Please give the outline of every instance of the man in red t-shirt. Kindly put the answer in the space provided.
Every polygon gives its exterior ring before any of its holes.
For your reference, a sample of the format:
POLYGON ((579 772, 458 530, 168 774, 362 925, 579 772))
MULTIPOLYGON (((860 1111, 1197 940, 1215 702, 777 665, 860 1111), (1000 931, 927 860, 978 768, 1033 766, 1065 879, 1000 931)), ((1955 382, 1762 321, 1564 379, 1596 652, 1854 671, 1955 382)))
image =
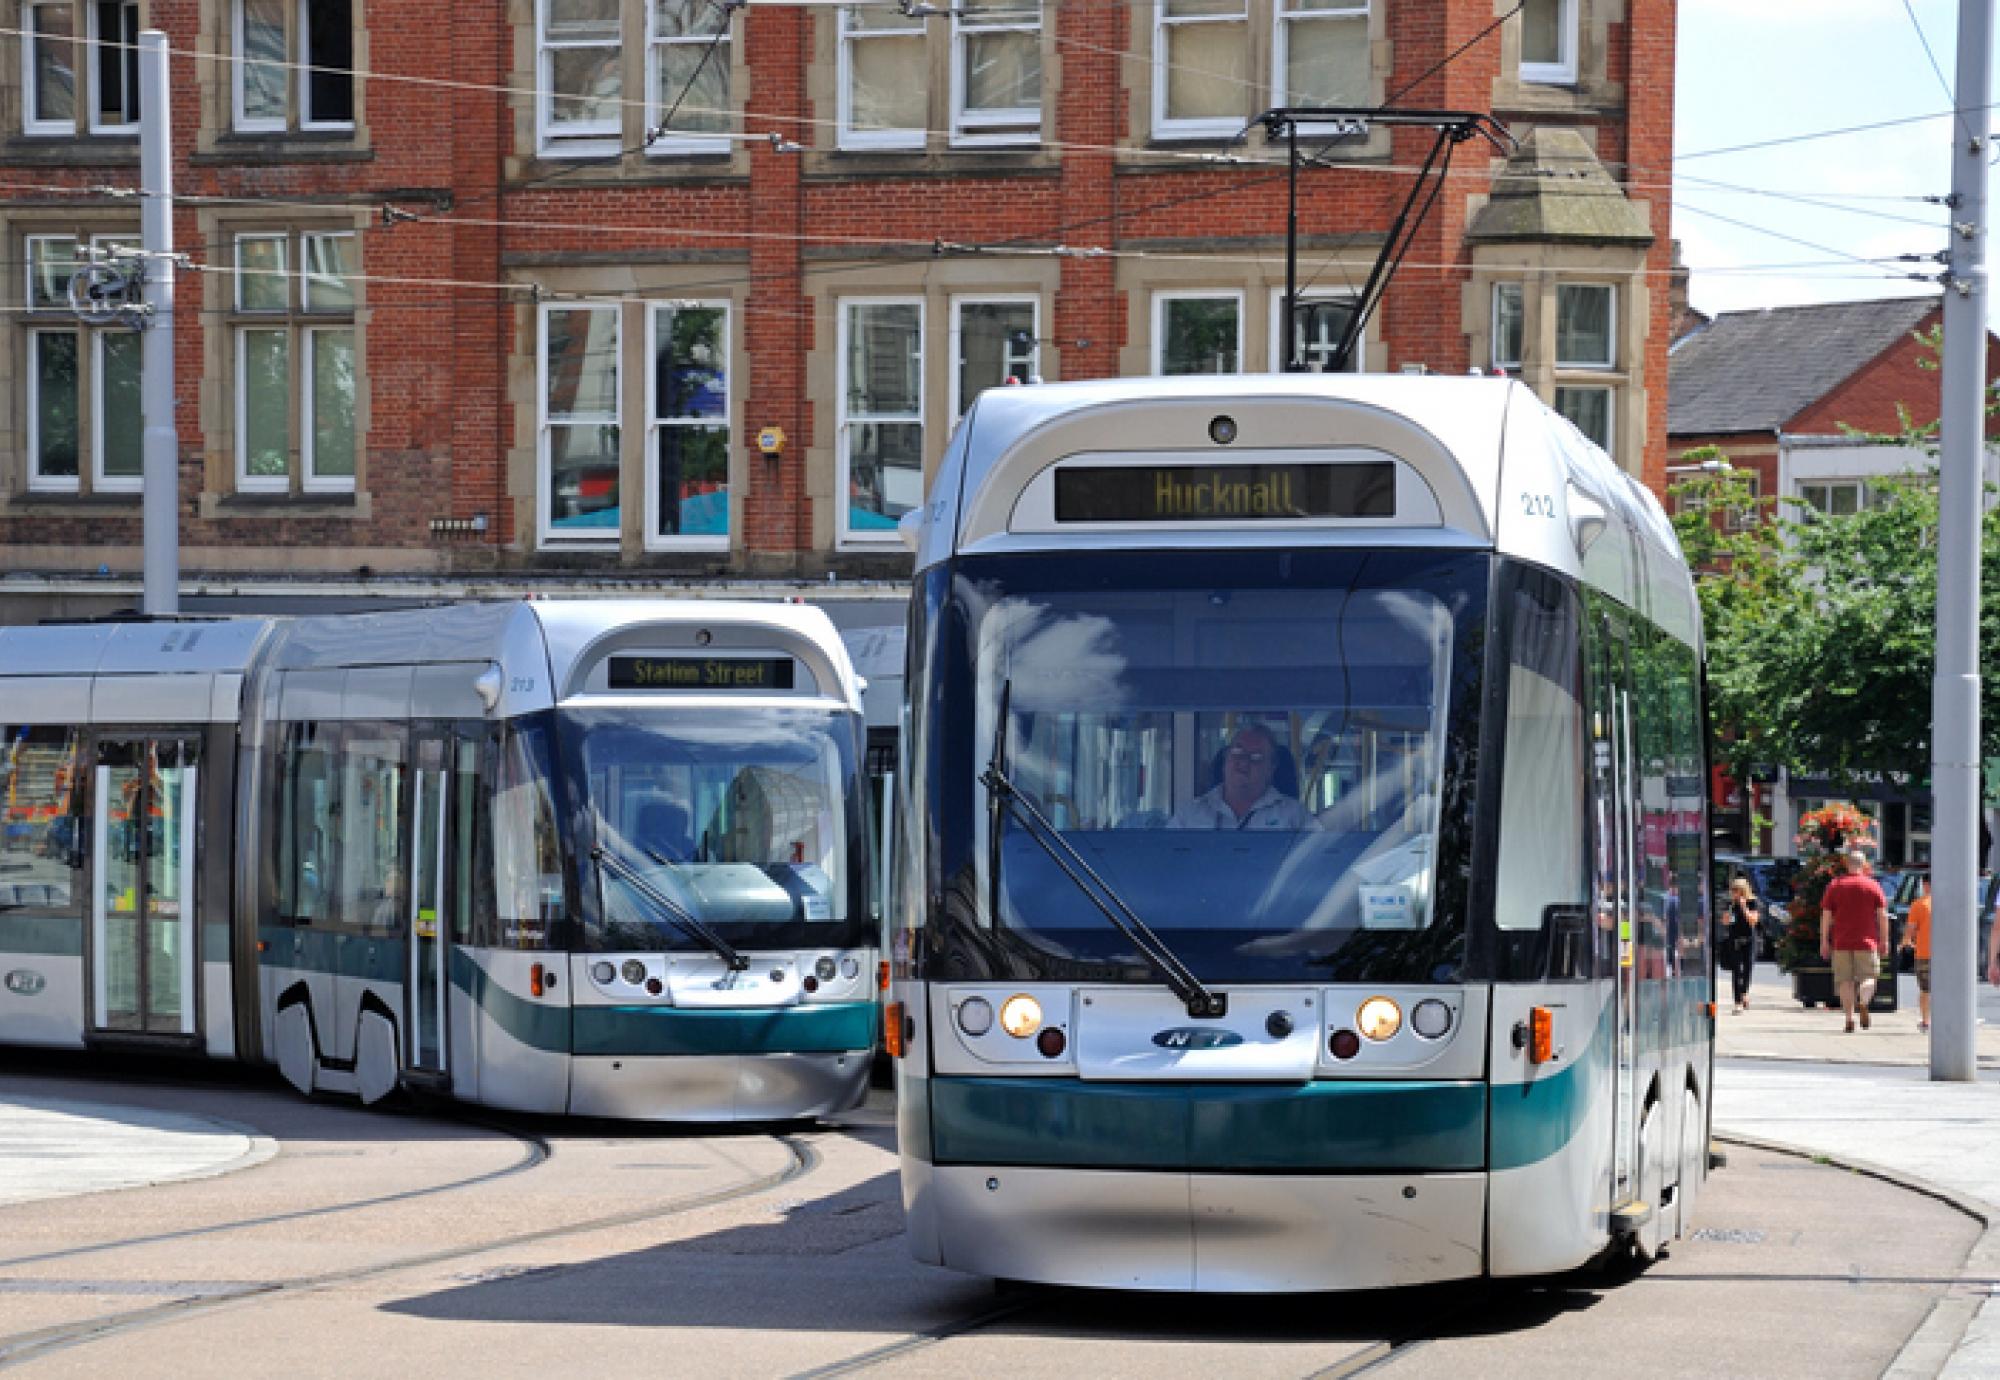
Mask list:
POLYGON ((1848 1032, 1854 1031, 1857 1014, 1863 1030, 1870 1026, 1869 1010, 1879 971, 1879 956, 1889 949, 1889 925, 1885 898, 1878 884, 1866 872, 1866 856, 1858 849, 1843 854, 1844 874, 1829 882, 1821 899, 1821 955, 1830 961, 1848 1032))

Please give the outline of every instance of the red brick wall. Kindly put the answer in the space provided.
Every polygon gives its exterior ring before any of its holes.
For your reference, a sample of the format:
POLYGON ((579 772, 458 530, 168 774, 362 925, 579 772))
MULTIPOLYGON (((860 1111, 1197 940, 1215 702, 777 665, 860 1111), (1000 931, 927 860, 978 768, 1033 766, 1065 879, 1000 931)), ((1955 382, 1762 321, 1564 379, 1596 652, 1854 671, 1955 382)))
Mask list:
MULTIPOLYGON (((508 191, 502 173, 516 147, 516 113, 501 87, 513 81, 519 38, 492 0, 370 0, 366 113, 372 149, 366 158, 327 156, 294 140, 285 159, 190 158, 199 122, 194 64, 176 61, 174 118, 181 194, 364 207, 369 399, 366 518, 328 504, 231 506, 216 521, 200 516, 204 331, 214 322, 202 274, 181 275, 178 356, 186 569, 243 569, 249 551, 267 565, 366 563, 451 568, 491 562, 553 567, 570 559, 537 554, 532 531, 516 531, 507 459, 516 448, 514 374, 533 346, 514 337, 533 318, 520 295, 495 290, 519 262, 684 251, 741 253, 750 284, 738 329, 750 360, 743 397, 742 570, 804 569, 818 558, 803 465, 814 422, 806 365, 834 344, 814 329, 812 256, 799 236, 872 240, 884 255, 906 255, 939 238, 986 244, 1015 238, 1111 250, 1272 254, 1284 241, 1287 184, 1276 169, 1172 164, 1110 152, 1150 144, 1144 113, 1134 113, 1131 17, 1123 5, 1052 3, 1061 79, 1048 120, 1055 139, 1078 146, 1051 173, 1023 153, 1020 173, 994 172, 999 155, 966 156, 967 172, 903 176, 810 174, 801 156, 752 145, 747 179, 704 165, 676 184, 667 163, 626 187, 566 176, 508 191), (429 533, 431 517, 487 515, 484 537, 442 542, 429 533), (791 445, 778 466, 754 452, 754 432, 781 425, 791 445), (421 219, 384 225, 376 211, 384 201, 421 219)), ((1630 108, 1581 107, 1608 164, 1629 163, 1633 196, 1650 204, 1656 233, 1646 477, 1657 484, 1665 458, 1667 213, 1675 0, 1627 0, 1629 20, 1611 33, 1612 78, 1624 81, 1630 108)), ((1467 199, 1488 191, 1486 149, 1464 146, 1369 334, 1386 346, 1389 363, 1460 373, 1470 363, 1461 313, 1467 199)), ((1501 45, 1488 0, 1384 5, 1393 65, 1386 88, 1402 108, 1486 109, 1500 71, 1501 45)), ((747 128, 824 147, 806 76, 828 8, 758 6, 743 11, 735 42, 749 67, 747 128)), ((1431 143, 1429 131, 1397 130, 1389 162, 1310 170, 1299 184, 1299 231, 1307 238, 1386 231, 1431 143)), ((1044 344, 1066 378, 1116 373, 1131 311, 1109 256, 1065 258, 1044 344)), ((124 546, 136 571, 140 513, 133 501, 0 510, 0 560, 10 545, 124 546)), ((137 164, 10 167, 0 153, 0 182, 135 183, 137 164)), ((151 14, 183 50, 197 46, 196 0, 155 0, 151 14)), ((181 247, 198 249, 195 211, 184 208, 176 224, 181 247)), ((1325 253, 1306 252, 1301 275, 1317 270, 1325 253)))

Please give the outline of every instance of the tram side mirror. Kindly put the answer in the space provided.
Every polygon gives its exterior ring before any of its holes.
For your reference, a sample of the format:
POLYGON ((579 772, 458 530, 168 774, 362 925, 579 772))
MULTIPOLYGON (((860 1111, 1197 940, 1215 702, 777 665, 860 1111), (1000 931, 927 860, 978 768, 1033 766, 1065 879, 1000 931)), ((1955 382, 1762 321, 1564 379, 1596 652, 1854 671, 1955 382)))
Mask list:
POLYGON ((1558 904, 1545 907, 1542 914, 1543 928, 1548 944, 1547 976, 1551 978, 1568 978, 1589 976, 1592 951, 1591 911, 1586 905, 1558 904))

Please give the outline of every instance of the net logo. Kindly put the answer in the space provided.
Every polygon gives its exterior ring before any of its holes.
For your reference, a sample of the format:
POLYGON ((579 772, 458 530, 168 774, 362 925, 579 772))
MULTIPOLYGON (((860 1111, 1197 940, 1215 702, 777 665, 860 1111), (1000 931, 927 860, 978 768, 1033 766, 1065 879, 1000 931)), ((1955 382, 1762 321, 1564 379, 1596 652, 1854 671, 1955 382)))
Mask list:
POLYGON ((1152 1036, 1152 1043, 1162 1048, 1177 1051, 1215 1050, 1241 1045, 1244 1039, 1236 1032, 1224 1029, 1207 1029, 1192 1027, 1174 1027, 1159 1031, 1152 1036))
POLYGON ((30 997, 40 994, 46 988, 46 979, 40 972, 24 969, 7 972, 3 980, 6 990, 16 995, 30 997))

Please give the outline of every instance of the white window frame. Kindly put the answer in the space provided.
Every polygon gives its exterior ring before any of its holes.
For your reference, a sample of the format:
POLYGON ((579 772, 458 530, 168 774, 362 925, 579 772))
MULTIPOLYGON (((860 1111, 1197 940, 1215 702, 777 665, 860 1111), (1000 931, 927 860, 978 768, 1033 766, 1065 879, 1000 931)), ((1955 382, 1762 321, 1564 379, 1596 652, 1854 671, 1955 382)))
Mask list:
POLYGON ((129 476, 110 476, 105 471, 107 429, 104 343, 112 332, 137 338, 136 332, 119 328, 101 328, 89 331, 91 352, 90 369, 92 426, 91 455, 91 482, 93 492, 112 493, 137 493, 143 490, 143 417, 139 419, 142 453, 142 473, 129 476))
POLYGON ((626 429, 621 418, 624 404, 623 311, 619 306, 580 302, 543 302, 537 315, 537 520, 539 545, 563 547, 616 547, 620 540, 620 529, 608 529, 605 534, 587 536, 554 527, 552 522, 553 488, 551 437, 555 425, 611 425, 618 428, 619 446, 620 515, 626 498, 624 482, 624 444, 626 429), (563 414, 560 420, 552 419, 549 410, 549 318, 555 312, 581 310, 609 312, 613 322, 613 410, 608 416, 594 413, 563 414))
MULTIPOLYGON (((288 117, 251 117, 246 112, 244 79, 248 69, 247 47, 245 40, 245 0, 229 0, 231 21, 231 79, 232 131, 240 133, 285 133, 288 127, 288 117)), ((285 70, 286 84, 286 103, 289 110, 296 95, 297 71, 288 66, 285 70)), ((287 34, 287 55, 291 51, 287 34)))
MULTIPOLYGON (((123 326, 107 326, 91 329, 90 372, 88 376, 92 415, 91 469, 93 491, 110 493, 139 492, 143 487, 143 455, 141 475, 133 476, 108 476, 104 468, 107 431, 105 408, 106 393, 103 342, 108 332, 136 334, 123 326)), ((117 246, 142 247, 141 235, 127 233, 93 234, 91 241, 93 249, 102 250, 117 246)), ((139 420, 143 451, 143 415, 139 420)))
POLYGON ((1526 352, 1526 285, 1520 280, 1496 281, 1492 286, 1489 332, 1489 353, 1491 366, 1498 370, 1521 370, 1526 352), (1516 300, 1516 311, 1521 324, 1521 348, 1512 359, 1503 356, 1502 296, 1510 291, 1516 300))
POLYGON ((1549 63, 1531 62, 1523 58, 1520 64, 1520 79, 1524 84, 1575 85, 1578 75, 1579 15, 1579 0, 1551 0, 1558 8, 1557 24, 1561 55, 1557 61, 1549 63))
POLYGON ((234 451, 235 485, 239 492, 264 493, 284 493, 290 490, 290 443, 287 437, 287 470, 281 475, 250 475, 247 466, 247 435, 249 418, 246 337, 253 332, 274 332, 285 336, 288 374, 286 405, 288 424, 291 413, 291 390, 297 387, 298 363, 292 344, 291 320, 287 314, 270 313, 271 320, 237 324, 232 332, 234 351, 234 451))
MULTIPOLYGON (((84 0, 86 30, 89 40, 84 50, 88 58, 88 78, 80 84, 87 94, 87 128, 91 134, 115 135, 136 133, 140 127, 136 82, 127 94, 132 114, 131 120, 118 122, 100 120, 101 92, 99 88, 99 66, 97 60, 100 42, 123 43, 123 36, 107 41, 98 32, 99 5, 96 0, 84 0)), ((134 44, 142 22, 139 0, 120 0, 121 14, 126 7, 134 12, 134 44)))
MULTIPOLYGON (((724 73, 728 100, 734 103, 734 83, 729 78, 733 54, 735 10, 725 10, 721 37, 710 34, 665 37, 655 33, 656 6, 648 0, 645 4, 646 43, 644 71, 647 131, 660 128, 670 104, 662 100, 660 73, 665 49, 675 47, 705 48, 713 42, 714 52, 705 58, 706 66, 719 66, 724 73)), ((719 135, 663 135, 647 148, 648 156, 726 153, 730 148, 729 138, 719 135)))
MULTIPOLYGON (((1034 343, 1023 362, 1028 372, 1021 382, 1025 384, 1040 375, 1041 301, 1039 294, 994 292, 968 294, 951 298, 947 352, 949 413, 954 423, 963 416, 966 405, 962 395, 963 351, 963 311, 966 306, 995 305, 1027 305, 1031 308, 1034 343)), ((1018 358, 1010 349, 1006 358, 1011 362, 1018 358)))
POLYGON ((611 39, 551 39, 548 34, 550 0, 537 0, 535 19, 537 152, 544 158, 598 156, 618 151, 623 134, 622 102, 612 117, 587 123, 571 122, 558 129, 554 117, 554 52, 574 49, 611 47, 620 57, 620 102, 629 96, 624 90, 624 46, 622 33, 611 39))
POLYGON ((361 405, 366 385, 358 290, 354 304, 319 310, 312 306, 308 243, 328 239, 359 239, 354 229, 293 229, 236 231, 231 238, 233 281, 231 301, 233 455, 234 481, 239 493, 290 493, 296 475, 298 492, 313 494, 356 492, 366 444, 361 405), (352 334, 356 373, 355 474, 326 476, 316 473, 313 428, 313 383, 317 335, 330 330, 352 334), (287 466, 283 475, 250 475, 247 452, 249 413, 246 336, 259 330, 284 333, 288 376, 285 402, 287 466), (283 306, 249 306, 244 303, 243 251, 247 244, 275 240, 283 247, 283 306))
POLYGON ((73 273, 79 246, 78 236, 72 234, 30 234, 24 237, 25 275, 25 293, 23 301, 31 313, 40 310, 67 311, 67 278, 63 294, 50 293, 57 300, 46 306, 38 306, 36 276, 37 263, 36 246, 46 244, 67 244, 71 246, 70 253, 73 273))
POLYGON ((83 50, 76 40, 74 0, 30 0, 20 6, 23 128, 25 134, 71 136, 77 134, 77 123, 74 115, 68 120, 41 117, 36 108, 36 52, 42 42, 34 21, 35 14, 43 10, 62 11, 70 17, 71 35, 64 41, 69 50, 73 102, 89 102, 87 74, 79 71, 78 62, 83 50))
POLYGON ((1614 371, 1618 366, 1619 296, 1617 284, 1594 282, 1564 282, 1555 285, 1555 298, 1557 353, 1555 367, 1560 370, 1614 371), (1607 295, 1609 303, 1605 338, 1607 353, 1603 359, 1565 358, 1561 353, 1562 294, 1577 290, 1600 291, 1607 295))
POLYGON ((901 544, 898 531, 856 531, 849 524, 851 475, 850 444, 851 426, 870 423, 917 423, 920 435, 919 453, 921 458, 927 441, 923 402, 927 394, 928 325, 925 299, 920 296, 848 296, 837 299, 836 435, 837 439, 835 503, 837 518, 837 545, 850 548, 886 548, 901 544), (918 333, 916 356, 918 410, 914 415, 899 413, 850 413, 849 367, 852 314, 854 309, 875 306, 916 306, 918 333))
MULTIPOLYGON (((1286 360, 1285 335, 1285 290, 1281 287, 1272 289, 1271 300, 1268 362, 1270 372, 1284 372, 1286 360)), ((1300 291, 1298 298, 1300 303, 1343 301, 1358 305, 1359 291, 1337 290, 1300 291)), ((1368 334, 1365 321, 1356 341, 1346 373, 1364 373, 1368 334)), ((1306 348, 1309 356, 1313 346, 1309 340, 1306 348)))
POLYGON ((1164 349, 1166 313, 1169 303, 1183 301, 1232 301, 1237 308, 1235 349, 1236 369, 1228 372, 1239 375, 1245 372, 1244 348, 1245 338, 1245 294, 1241 289, 1218 290, 1178 290, 1160 289, 1153 292, 1151 307, 1150 374, 1155 377, 1164 377, 1164 349))
POLYGON ((1758 526, 1762 504, 1761 477, 1757 471, 1749 469, 1736 470, 1736 476, 1747 484, 1748 500, 1744 505, 1728 507, 1725 511, 1725 524, 1729 530, 1744 530, 1758 526))
MULTIPOLYGON (((1038 143, 1042 136, 1044 102, 1033 107, 1017 107, 973 113, 966 108, 968 39, 989 34, 1018 33, 1031 34, 1036 45, 1038 65, 1041 59, 1041 38, 1046 16, 1042 0, 1019 0, 1019 8, 1023 13, 1032 7, 1035 17, 1032 22, 966 22, 960 9, 952 9, 950 93, 951 107, 951 144, 968 147, 1038 143)), ((1046 95, 1046 70, 1042 89, 1046 95)))
POLYGON ((354 430, 354 475, 320 475, 317 469, 316 436, 316 377, 319 336, 342 331, 352 337, 352 347, 358 357, 360 346, 359 330, 352 320, 321 325, 301 324, 297 332, 304 345, 297 360, 297 387, 299 391, 299 442, 301 491, 311 493, 346 493, 355 489, 364 437, 359 421, 359 383, 357 358, 357 412, 354 430))
MULTIPOLYGON (((1246 71, 1248 67, 1248 46, 1252 21, 1250 0, 1238 0, 1239 11, 1229 14, 1168 17, 1165 0, 1153 0, 1153 18, 1151 78, 1152 86, 1152 135, 1158 139, 1179 139, 1232 138, 1242 130, 1244 120, 1235 116, 1226 117, 1173 119, 1168 116, 1168 84, 1171 78, 1167 32, 1173 27, 1228 23, 1241 26, 1246 46, 1246 71)), ((1252 71, 1249 80, 1254 84, 1256 75, 1252 71)))
MULTIPOLYGON (((1370 0, 1347 0, 1342 8, 1316 9, 1288 8, 1288 0, 1273 0, 1273 21, 1274 27, 1271 87, 1273 107, 1283 107, 1293 103, 1288 87, 1289 67, 1289 46, 1292 29, 1297 24, 1328 20, 1361 21, 1364 50, 1373 42, 1370 27, 1370 0)), ((1372 75, 1372 56, 1363 58, 1372 75)), ((1364 92, 1356 104, 1366 103, 1369 93, 1364 92)))
MULTIPOLYGON (((1605 420, 1605 437, 1600 447, 1608 454, 1616 456, 1618 389, 1611 383, 1588 382, 1584 383, 1559 383, 1555 385, 1556 396, 1551 397, 1551 406, 1558 406, 1559 394, 1565 390, 1577 392, 1602 392, 1606 397, 1605 420)), ((1595 444, 1601 443, 1586 434, 1585 439, 1595 444)))
MULTIPOLYGON (((837 51, 837 140, 840 148, 851 150, 898 150, 921 149, 927 141, 928 128, 858 129, 853 124, 853 45, 877 39, 907 39, 914 36, 923 41, 924 49, 928 52, 928 35, 924 19, 909 19, 905 26, 856 32, 849 27, 850 7, 843 6, 838 10, 837 51)), ((924 73, 928 79, 928 59, 924 73)))
MULTIPOLYGON (((1832 494, 1837 489, 1853 489, 1855 494, 1854 515, 1866 511, 1870 500, 1870 488, 1865 479, 1850 477, 1821 477, 1795 481, 1798 502, 1809 518, 1836 516, 1833 512, 1832 494), (1827 501, 1825 508, 1809 502, 1806 494, 1808 489, 1820 489, 1825 491, 1827 501)), ((1840 514, 1837 516, 1849 516, 1853 514, 1840 514)))
MULTIPOLYGON (((77 337, 79 374, 81 370, 84 328, 78 323, 60 326, 54 324, 29 330, 27 357, 25 361, 27 416, 26 438, 29 475, 28 487, 31 492, 74 493, 81 491, 81 456, 77 475, 46 475, 39 471, 40 433, 40 385, 38 364, 39 340, 42 336, 67 335, 77 337)), ((78 385, 80 392, 82 381, 79 376, 78 385)))
POLYGON ((732 534, 727 528, 721 536, 666 536, 659 532, 663 495, 660 489, 657 459, 660 431, 673 428, 708 429, 715 423, 693 418, 662 418, 658 416, 658 334, 662 316, 669 310, 720 310, 720 349, 723 361, 724 407, 722 423, 729 435, 725 476, 732 502, 737 491, 734 472, 737 434, 732 302, 724 299, 647 304, 646 310, 645 425, 644 544, 649 551, 712 551, 729 549, 732 534))
MULTIPOLYGON (((321 66, 311 48, 311 27, 309 13, 313 0, 298 0, 292 15, 295 38, 289 48, 300 65, 294 69, 292 82, 293 104, 301 130, 317 132, 348 132, 355 128, 355 119, 337 120, 314 119, 310 110, 310 67, 321 66)), ((361 86, 350 60, 350 108, 357 108, 361 86)), ((362 4, 364 0, 350 0, 349 23, 353 27, 354 7, 362 4)))

